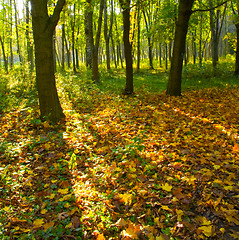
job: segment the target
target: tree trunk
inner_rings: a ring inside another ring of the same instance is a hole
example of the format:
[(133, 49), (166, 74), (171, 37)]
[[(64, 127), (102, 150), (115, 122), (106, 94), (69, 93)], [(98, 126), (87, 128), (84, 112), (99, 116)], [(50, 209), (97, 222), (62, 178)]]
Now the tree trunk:
[(30, 21), (30, 15), (29, 6), (30, 0), (26, 0), (26, 31), (27, 47), (27, 59), (29, 64), (30, 62), (30, 67), (31, 71), (32, 71), (34, 67), (33, 58), (33, 47), (30, 40), (30, 25), (29, 27)]
[(13, 58), (14, 60), (13, 54), (14, 56), (13, 51), (13, 46), (12, 42), (14, 41), (12, 41), (13, 31), (12, 12), (12, 0), (10, 0), (9, 3), (10, 10), (8, 11), (10, 11), (9, 15), (10, 27), (10, 35), (9, 40), (9, 44), (10, 60), (9, 58), (10, 62), (10, 68), (12, 69), (14, 61)]
[(61, 46), (62, 44), (61, 51), (62, 51), (61, 56), (62, 54), (61, 63), (61, 67), (64, 72), (65, 68), (65, 43), (64, 45), (65, 39), (65, 23), (63, 20), (62, 29)]
[(1, 36), (0, 37), (0, 41), (2, 49), (3, 57), (4, 61), (4, 65), (6, 73), (8, 73), (8, 62), (5, 51), (4, 42)]
[(171, 67), (169, 79), (167, 89), (167, 94), (171, 95), (172, 96), (180, 96), (181, 94), (181, 82), (182, 74), (183, 58), (185, 51), (185, 46), (186, 38), (188, 27), (189, 20), (192, 12), (192, 8), (194, 1), (195, 0), (180, 0), (179, 5), (178, 19), (176, 25), (174, 42), (173, 49), (173, 54), (171, 62)]
[(110, 68), (110, 47), (109, 42), (110, 44), (110, 38), (112, 34), (113, 20), (113, 0), (111, 0), (111, 12), (110, 23), (110, 27), (108, 31), (108, 25), (107, 21), (108, 17), (107, 8), (107, 1), (105, 0), (104, 7), (104, 34), (106, 46), (106, 56), (107, 70), (111, 69)]
[[(222, 15), (220, 23), (219, 24), (220, 16), (220, 10), (217, 10), (216, 15), (214, 11), (214, 10), (210, 10), (210, 20), (211, 38), (211, 48), (212, 56), (213, 68), (215, 72), (217, 64), (218, 63), (219, 55), (219, 40), (221, 33), (222, 26), (226, 12), (227, 4), (225, 4), (224, 10)], [(209, 3), (209, 7), (212, 9), (213, 7), (212, 1), (210, 0)]]
[(74, 73), (78, 72), (76, 70), (76, 66), (75, 51), (75, 3), (73, 6), (73, 15), (71, 21), (71, 25), (72, 41), (72, 57), (73, 67), (73, 71)]
[[(104, 0), (101, 0), (99, 13), (98, 24), (97, 32), (95, 42), (93, 46), (93, 50), (92, 73), (92, 78), (93, 82), (99, 82), (99, 78), (98, 61), (98, 54), (100, 39), (102, 23), (103, 12), (104, 4)], [(93, 34), (93, 31), (92, 32)]]
[(47, 0), (31, 0), (31, 1), (33, 32), (35, 47), (36, 78), (38, 94), (40, 106), (41, 119), (48, 119), (53, 122), (57, 122), (65, 117), (62, 110), (59, 100), (57, 92), (54, 71), (54, 64), (53, 41), (53, 36), (55, 28), (59, 20), (60, 13), (65, 3), (65, 0), (58, 0), (57, 4), (51, 17), (48, 16), (47, 5)]
[(137, 71), (141, 70), (140, 69), (140, 56), (141, 58), (140, 54), (141, 56), (140, 41), (140, 36), (141, 32), (140, 23), (141, 18), (140, 13), (140, 9), (138, 5), (137, 14), (137, 25), (138, 29), (137, 42)]
[(120, 0), (120, 4), (123, 10), (123, 23), (124, 29), (123, 34), (124, 50), (126, 62), (126, 85), (124, 90), (124, 94), (132, 94), (134, 89), (133, 88), (133, 76), (132, 57), (132, 47), (130, 43), (129, 32), (130, 34), (130, 0), (125, 0), (127, 1), (121, 0)]
[(17, 51), (19, 58), (20, 63), (22, 66), (23, 62), (23, 59), (21, 53), (20, 41), (19, 37), (18, 26), (18, 18), (17, 14), (18, 14), (16, 2), (16, 0), (14, 0), (15, 16), (15, 23), (16, 23), (15, 25), (16, 29), (16, 33), (17, 47)]
[(143, 11), (144, 18), (147, 32), (148, 48), (148, 54), (150, 66), (150, 69), (154, 69), (153, 64), (153, 60), (152, 47), (151, 38), (151, 34), (149, 30), (150, 24), (149, 16), (148, 15), (148, 20), (147, 22), (146, 11)]
[(238, 23), (234, 26), (236, 26), (237, 42), (236, 47), (236, 57), (235, 70), (234, 74), (238, 76), (239, 74), (239, 23)]
[(93, 47), (94, 43), (93, 42), (93, 10), (91, 2), (91, 0), (86, 0), (86, 4), (85, 15), (85, 28), (86, 46), (86, 65), (87, 67), (92, 68), (92, 63)]

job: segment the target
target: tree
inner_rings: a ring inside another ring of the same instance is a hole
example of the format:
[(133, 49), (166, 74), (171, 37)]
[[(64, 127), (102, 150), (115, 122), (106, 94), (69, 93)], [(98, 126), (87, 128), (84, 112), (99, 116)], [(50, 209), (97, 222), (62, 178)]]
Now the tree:
[(111, 69), (110, 68), (110, 51), (109, 42), (112, 35), (113, 19), (113, 4), (113, 0), (111, 0), (111, 9), (110, 26), (108, 31), (108, 22), (107, 17), (108, 19), (107, 6), (107, 1), (105, 0), (104, 9), (104, 33), (106, 48), (106, 54), (107, 70)]
[(54, 66), (53, 41), (53, 36), (55, 29), (60, 17), (60, 14), (65, 4), (65, 0), (58, 0), (56, 5), (52, 16), (48, 16), (48, 11), (47, 0), (31, 0), (32, 20), (33, 30), (33, 34), (35, 46), (35, 54), (36, 76), (36, 80), (39, 100), (41, 119), (48, 119), (53, 122), (57, 122), (64, 118), (65, 116), (61, 107), (58, 96), (56, 86)]
[(122, 9), (123, 9), (123, 24), (124, 28), (123, 35), (124, 49), (126, 64), (126, 85), (124, 90), (124, 94), (132, 94), (134, 89), (133, 86), (133, 76), (132, 57), (132, 47), (130, 41), (130, 36), (129, 38), (130, 32), (130, 0), (120, 0), (120, 4)]
[[(215, 13), (212, 1), (211, 0), (209, 1), (210, 13), (210, 20), (211, 38), (212, 56), (213, 67), (215, 71), (217, 65), (219, 56), (217, 55), (219, 54), (218, 51), (219, 38), (221, 33), (222, 25), (225, 16), (227, 5), (226, 3), (224, 9), (220, 22), (220, 11), (221, 10), (217, 9), (216, 13)], [(220, 23), (221, 21), (221, 25)]]
[(181, 94), (181, 82), (182, 74), (183, 58), (185, 51), (185, 47), (186, 37), (188, 29), (189, 20), (192, 13), (192, 8), (194, 1), (195, 0), (180, 0), (179, 2), (178, 13), (178, 17), (176, 25), (174, 42), (173, 49), (173, 55), (171, 61), (171, 66), (168, 84), (167, 89), (167, 94), (168, 94), (172, 96), (180, 96)]
[(234, 23), (236, 27), (236, 57), (235, 68), (234, 75), (238, 76), (239, 74), (239, 3), (235, 1), (235, 6), (235, 8), (233, 3), (234, 1), (231, 1), (231, 4), (233, 12), (235, 18), (234, 19)]
[(93, 22), (93, 11), (92, 0), (87, 0), (86, 3), (87, 3), (85, 11), (85, 25), (86, 45), (86, 65), (92, 68), (92, 79), (94, 82), (98, 82), (99, 80), (98, 59), (98, 52), (100, 41), (102, 23), (104, 4), (104, 0), (100, 0), (100, 6), (99, 13), (97, 30), (95, 39), (94, 41)]

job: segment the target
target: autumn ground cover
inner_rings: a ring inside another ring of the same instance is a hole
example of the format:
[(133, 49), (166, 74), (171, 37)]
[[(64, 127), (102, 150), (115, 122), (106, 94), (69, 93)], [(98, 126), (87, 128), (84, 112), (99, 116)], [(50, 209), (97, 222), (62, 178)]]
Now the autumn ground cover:
[[(53, 125), (39, 120), (34, 97), (27, 99), (29, 106), (5, 112), (0, 115), (0, 174), (0, 239), (148, 239), (152, 240), (183, 239), (239, 239), (239, 115), (239, 87), (230, 87), (229, 81), (221, 80), (225, 88), (216, 87), (185, 91), (182, 97), (167, 97), (164, 92), (149, 92), (149, 86), (143, 86), (137, 90), (134, 96), (126, 97), (114, 92), (109, 85), (109, 92), (102, 91), (102, 86), (94, 86), (90, 83), (80, 82), (80, 76), (59, 76), (59, 90), (67, 121), (58, 125)], [(195, 83), (208, 81), (195, 79)]]

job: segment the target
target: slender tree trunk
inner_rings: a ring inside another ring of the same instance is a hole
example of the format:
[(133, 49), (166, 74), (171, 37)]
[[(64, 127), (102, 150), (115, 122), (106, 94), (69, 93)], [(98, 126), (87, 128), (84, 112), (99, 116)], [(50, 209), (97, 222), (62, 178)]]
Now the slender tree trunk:
[(13, 64), (14, 61), (12, 60), (14, 59), (13, 54), (13, 49), (12, 38), (13, 32), (12, 13), (12, 0), (9, 0), (9, 4), (10, 10), (8, 11), (10, 11), (9, 15), (10, 27), (10, 35), (9, 40), (9, 44), (10, 60), (9, 58), (10, 62), (10, 67), (12, 70)]
[(19, 58), (20, 63), (22, 66), (23, 62), (23, 59), (21, 53), (20, 41), (19, 37), (18, 24), (18, 18), (17, 14), (18, 14), (16, 2), (16, 0), (14, 0), (15, 16), (15, 21), (16, 25), (15, 23), (16, 31), (17, 47), (17, 51)]
[(123, 34), (124, 50), (126, 62), (126, 85), (124, 90), (124, 94), (132, 94), (134, 90), (133, 85), (133, 76), (132, 57), (132, 46), (130, 43), (130, 35), (129, 37), (130, 29), (130, 2), (132, 1), (128, 0), (124, 1), (125, 0), (120, 0), (120, 4), (123, 10), (123, 23), (124, 29)]
[(65, 69), (65, 43), (64, 45), (65, 41), (65, 23), (63, 19), (62, 29), (61, 44), (61, 48), (62, 54), (61, 52), (62, 57), (61, 61), (61, 65), (63, 72)]
[(236, 26), (237, 42), (236, 47), (236, 59), (235, 66), (235, 70), (234, 74), (238, 76), (239, 74), (239, 23), (238, 23), (234, 26)]
[(0, 35), (0, 41), (2, 49), (3, 57), (4, 61), (4, 65), (6, 73), (8, 73), (8, 64), (7, 57), (5, 52), (4, 41)]
[(68, 46), (68, 44), (67, 39), (65, 34), (65, 46), (67, 54), (67, 64), (68, 68), (70, 68), (71, 62), (70, 57), (71, 59), (70, 49), (69, 51), (70, 46)]
[(92, 63), (93, 47), (94, 43), (93, 42), (93, 9), (92, 5), (91, 0), (86, 0), (85, 18), (85, 28), (86, 46), (86, 66), (90, 68), (92, 68)]
[(65, 0), (58, 0), (57, 4), (51, 17), (48, 16), (47, 5), (47, 0), (31, 0), (32, 20), (34, 41), (35, 45), (35, 54), (36, 74), (36, 78), (38, 94), (40, 106), (41, 119), (48, 119), (53, 122), (57, 122), (65, 117), (62, 110), (59, 100), (56, 87), (54, 67), (53, 39), (54, 31), (59, 19), (61, 11), (65, 3)]
[(195, 0), (180, 0), (179, 4), (179, 8), (178, 17), (176, 25), (174, 42), (173, 49), (173, 54), (171, 62), (171, 67), (169, 79), (167, 89), (167, 94), (168, 94), (172, 96), (180, 96), (181, 94), (181, 82), (182, 74), (183, 58), (185, 51), (185, 46), (186, 38), (188, 27), (189, 20), (192, 13), (192, 8), (194, 1)]
[(111, 36), (111, 40), (113, 55), (114, 62), (115, 64), (115, 68), (117, 68), (117, 61), (116, 56), (115, 45), (114, 40), (112, 34)]
[(166, 42), (165, 44), (165, 65), (166, 71), (168, 68), (168, 46)]
[(33, 47), (30, 40), (30, 25), (29, 27), (30, 23), (30, 13), (29, 8), (30, 0), (26, 0), (26, 31), (27, 47), (27, 59), (29, 64), (30, 62), (30, 68), (32, 71), (34, 67), (33, 58)]
[(78, 72), (76, 70), (75, 52), (75, 3), (73, 6), (73, 16), (71, 20), (71, 25), (72, 41), (72, 55), (73, 69), (74, 73)]
[(109, 42), (110, 44), (110, 38), (112, 34), (113, 20), (113, 8), (114, 10), (113, 0), (111, 0), (111, 12), (110, 23), (110, 27), (108, 31), (108, 21), (107, 4), (107, 0), (105, 0), (104, 7), (104, 35), (106, 46), (106, 56), (107, 70), (111, 69), (110, 68), (110, 47)]
[(138, 29), (137, 42), (137, 71), (141, 70), (140, 69), (140, 56), (141, 58), (140, 54), (141, 56), (140, 41), (141, 40), (140, 37), (141, 33), (140, 22), (141, 18), (140, 13), (140, 9), (138, 6), (137, 13), (137, 25)]
[[(98, 25), (96, 37), (95, 42), (93, 46), (93, 51), (92, 68), (92, 78), (93, 82), (99, 82), (99, 72), (98, 59), (98, 55), (100, 39), (102, 23), (103, 12), (104, 4), (104, 0), (101, 0), (100, 5), (99, 16), (98, 21)], [(93, 34), (93, 31), (92, 32)]]
[(147, 17), (145, 11), (143, 11), (144, 18), (147, 32), (148, 48), (148, 55), (149, 59), (150, 69), (154, 69), (153, 64), (153, 57), (152, 50), (151, 35), (149, 29), (150, 25), (149, 27), (150, 21), (148, 20), (147, 22)]

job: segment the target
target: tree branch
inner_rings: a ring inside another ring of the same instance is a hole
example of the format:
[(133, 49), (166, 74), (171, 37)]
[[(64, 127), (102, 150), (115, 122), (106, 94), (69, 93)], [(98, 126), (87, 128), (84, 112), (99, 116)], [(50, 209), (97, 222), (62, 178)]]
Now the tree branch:
[(192, 11), (191, 13), (200, 12), (204, 12), (213, 10), (223, 5), (229, 1), (230, 0), (225, 0), (225, 1), (221, 3), (214, 7), (206, 9), (197, 9)]
[(60, 16), (60, 14), (66, 2), (65, 0), (58, 0), (57, 5), (55, 7), (53, 14), (50, 19), (50, 27), (54, 29), (56, 26), (59, 20)]

